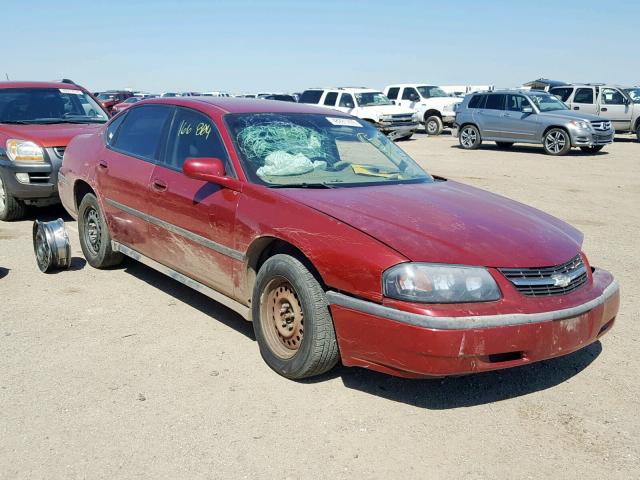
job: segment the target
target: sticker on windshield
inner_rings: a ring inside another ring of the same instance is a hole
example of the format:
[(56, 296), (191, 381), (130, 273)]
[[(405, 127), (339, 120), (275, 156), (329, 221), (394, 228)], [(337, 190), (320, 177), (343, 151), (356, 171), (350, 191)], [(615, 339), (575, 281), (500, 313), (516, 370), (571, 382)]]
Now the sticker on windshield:
[(362, 127), (362, 125), (356, 120), (348, 118), (332, 117), (324, 117), (332, 124), (338, 126), (343, 126)]
[(84, 93), (80, 90), (70, 89), (59, 89), (60, 92), (66, 94), (70, 94), (81, 95)]

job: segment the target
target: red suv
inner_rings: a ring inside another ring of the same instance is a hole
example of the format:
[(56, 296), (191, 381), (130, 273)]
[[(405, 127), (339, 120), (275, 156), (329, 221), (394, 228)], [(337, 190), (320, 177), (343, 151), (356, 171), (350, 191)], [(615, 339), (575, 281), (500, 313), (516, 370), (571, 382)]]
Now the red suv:
[(123, 91), (108, 91), (97, 94), (97, 98), (103, 107), (111, 114), (114, 106), (123, 102), (127, 99), (133, 96), (133, 92)]
[(511, 367), (570, 353), (595, 341), (612, 327), (619, 305), (618, 283), (604, 270), (591, 267), (581, 250), (582, 234), (564, 222), (522, 204), (462, 184), (429, 175), (402, 150), (367, 122), (333, 110), (301, 104), (258, 100), (197, 97), (147, 100), (136, 103), (94, 134), (77, 136), (67, 148), (59, 180), (62, 203), (78, 221), (80, 241), (87, 262), (99, 269), (117, 264), (126, 254), (215, 299), (252, 321), (262, 356), (273, 370), (292, 379), (323, 373), (339, 362), (408, 377), (453, 375)]
[(66, 83), (19, 82), (0, 82), (0, 220), (16, 220), (24, 215), (27, 204), (44, 205), (59, 202), (57, 190), (57, 175), (66, 145), (75, 135), (92, 132), (108, 120), (108, 114), (86, 90), (74, 84)]

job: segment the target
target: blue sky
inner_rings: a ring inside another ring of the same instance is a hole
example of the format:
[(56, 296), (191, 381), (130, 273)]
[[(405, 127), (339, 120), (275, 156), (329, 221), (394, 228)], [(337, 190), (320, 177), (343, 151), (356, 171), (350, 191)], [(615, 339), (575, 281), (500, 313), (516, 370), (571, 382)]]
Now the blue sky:
[(640, 1), (496, 1), (284, 1), (208, 1), (196, 0), (164, 1), (56, 1), (1, 0), (2, 38), (0, 44), (1, 76), (13, 79), (45, 80), (68, 77), (92, 90), (127, 87), (155, 92), (224, 90), (229, 92), (298, 91), (310, 86), (359, 85), (378, 87), (397, 82), (427, 82), (439, 84), (493, 84), (497, 86), (515, 86), (540, 76), (563, 80), (640, 84), (640, 61), (638, 35), (640, 28)]

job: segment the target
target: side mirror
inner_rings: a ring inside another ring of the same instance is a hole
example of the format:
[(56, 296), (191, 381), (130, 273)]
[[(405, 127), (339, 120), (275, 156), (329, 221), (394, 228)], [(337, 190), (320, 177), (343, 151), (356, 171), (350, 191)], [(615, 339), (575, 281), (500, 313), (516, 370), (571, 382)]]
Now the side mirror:
[(533, 108), (530, 106), (526, 106), (522, 108), (522, 113), (527, 114), (532, 114), (533, 112)]
[(187, 158), (184, 163), (182, 169), (185, 176), (193, 179), (200, 180), (216, 184), (233, 190), (240, 191), (240, 182), (233, 178), (225, 176), (225, 172), (224, 163), (219, 158), (205, 157), (200, 158)]

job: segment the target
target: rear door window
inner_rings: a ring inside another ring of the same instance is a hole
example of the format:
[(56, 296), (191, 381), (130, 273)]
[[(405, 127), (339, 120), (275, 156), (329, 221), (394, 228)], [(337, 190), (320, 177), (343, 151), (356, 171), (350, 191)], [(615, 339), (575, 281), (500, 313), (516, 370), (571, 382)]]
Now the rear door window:
[(324, 101), (324, 105), (331, 106), (335, 106), (337, 100), (338, 94), (337, 92), (329, 92), (325, 97)]
[(224, 162), (226, 170), (231, 170), (226, 150), (214, 122), (207, 116), (200, 112), (185, 108), (178, 108), (168, 135), (167, 148), (161, 163), (165, 167), (181, 172), (185, 159), (190, 158), (218, 158)]
[(174, 107), (162, 105), (146, 105), (138, 107), (131, 107), (117, 133), (115, 140), (114, 148), (126, 154), (145, 159), (154, 160), (158, 159), (162, 138), (169, 119)]
[(491, 94), (487, 96), (485, 109), (498, 110), (503, 110), (505, 101), (505, 94)]
[(593, 88), (578, 88), (575, 94), (574, 98), (573, 103), (588, 104), (594, 104), (594, 95)]
[(318, 104), (322, 95), (323, 91), (321, 90), (305, 90), (300, 97), (299, 102), (300, 103)]

